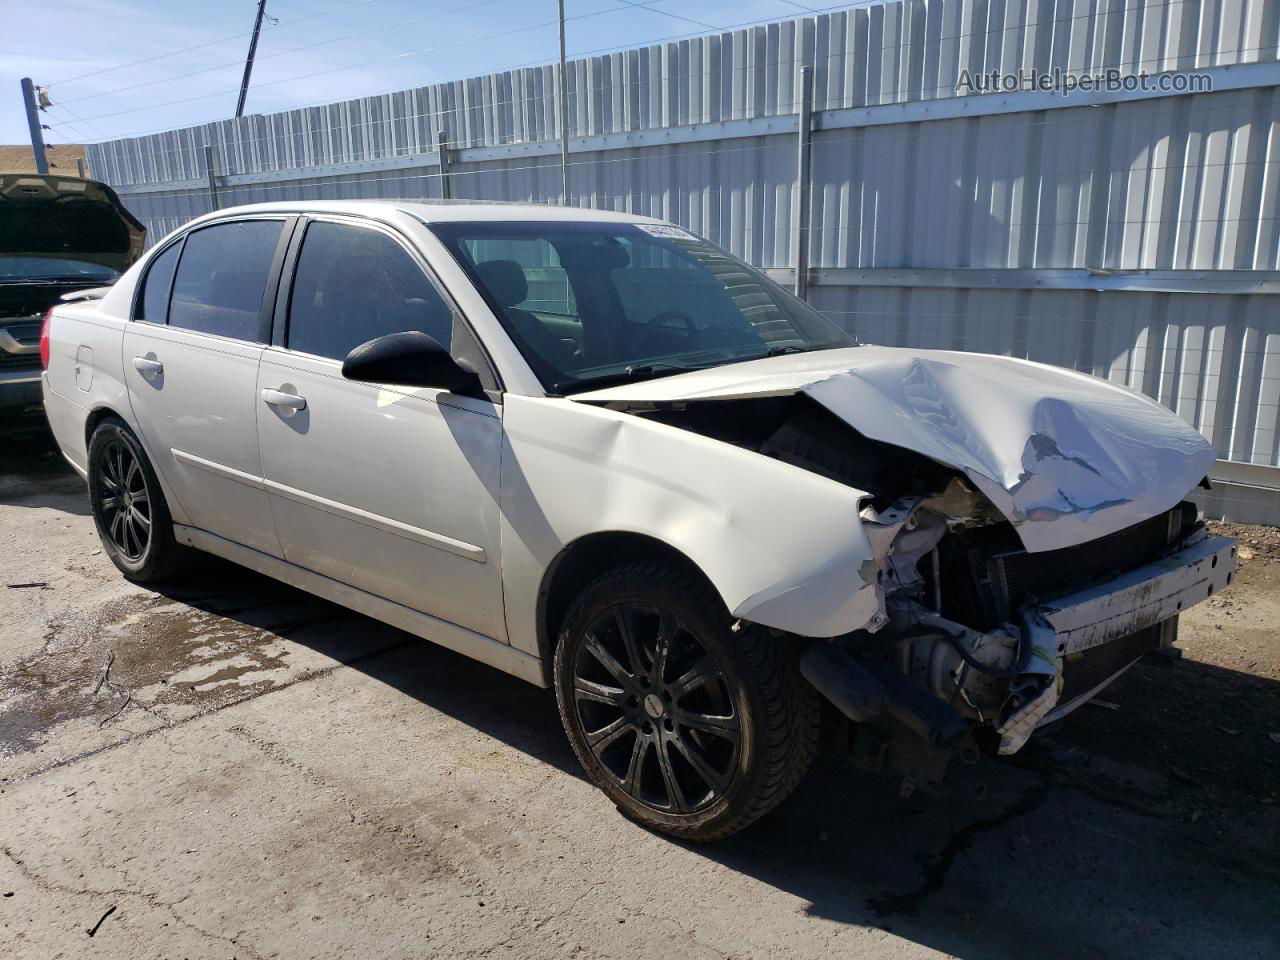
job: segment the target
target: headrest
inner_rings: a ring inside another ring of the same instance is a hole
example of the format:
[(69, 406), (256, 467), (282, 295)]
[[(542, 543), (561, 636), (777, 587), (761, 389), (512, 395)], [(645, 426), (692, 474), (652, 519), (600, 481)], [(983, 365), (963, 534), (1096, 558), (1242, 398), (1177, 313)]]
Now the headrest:
[(514, 260), (489, 260), (477, 264), (476, 268), (482, 283), (501, 307), (510, 307), (523, 302), (528, 297), (528, 286), (524, 269)]

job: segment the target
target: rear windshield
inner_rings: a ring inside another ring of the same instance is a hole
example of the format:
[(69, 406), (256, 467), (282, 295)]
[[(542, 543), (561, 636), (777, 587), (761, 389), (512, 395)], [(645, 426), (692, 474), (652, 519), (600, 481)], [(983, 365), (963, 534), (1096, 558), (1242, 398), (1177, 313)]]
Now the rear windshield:
[(546, 222), (459, 222), (432, 226), (483, 295), (543, 383), (553, 393), (569, 393), (623, 379), (648, 378), (783, 353), (811, 351), (851, 345), (851, 339), (814, 310), (720, 248), (681, 229), (657, 224)]
[(106, 266), (78, 260), (46, 257), (0, 257), (0, 282), (18, 282), (30, 280), (112, 280), (117, 276), (117, 272)]

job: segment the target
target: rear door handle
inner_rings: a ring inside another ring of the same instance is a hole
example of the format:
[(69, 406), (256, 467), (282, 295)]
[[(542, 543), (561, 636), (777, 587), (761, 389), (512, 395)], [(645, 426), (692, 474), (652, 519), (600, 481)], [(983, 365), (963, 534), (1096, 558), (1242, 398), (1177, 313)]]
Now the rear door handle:
[(272, 406), (282, 408), (292, 413), (306, 409), (306, 401), (303, 397), (268, 388), (262, 390), (261, 395), (263, 401)]
[(132, 360), (136, 370), (140, 372), (146, 379), (154, 379), (162, 374), (164, 368), (162, 362), (144, 357), (136, 357)]

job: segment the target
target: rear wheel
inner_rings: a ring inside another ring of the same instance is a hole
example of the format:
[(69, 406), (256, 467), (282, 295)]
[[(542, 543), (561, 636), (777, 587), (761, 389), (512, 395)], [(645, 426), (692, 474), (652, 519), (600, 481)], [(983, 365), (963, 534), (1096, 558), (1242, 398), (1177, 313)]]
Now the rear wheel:
[(783, 641), (754, 625), (732, 633), (730, 618), (718, 596), (698, 577), (663, 562), (627, 566), (603, 575), (589, 585), (568, 612), (555, 655), (555, 684), (562, 721), (575, 752), (593, 781), (627, 814), (647, 827), (690, 840), (714, 840), (730, 835), (767, 813), (792, 791), (812, 761), (818, 734), (818, 695), (799, 675), (793, 657)]
[(192, 553), (174, 539), (172, 519), (154, 471), (136, 438), (123, 422), (112, 418), (103, 421), (94, 431), (89, 443), (88, 462), (90, 500), (96, 527), (106, 553), (127, 578), (142, 583), (159, 582), (185, 569)]

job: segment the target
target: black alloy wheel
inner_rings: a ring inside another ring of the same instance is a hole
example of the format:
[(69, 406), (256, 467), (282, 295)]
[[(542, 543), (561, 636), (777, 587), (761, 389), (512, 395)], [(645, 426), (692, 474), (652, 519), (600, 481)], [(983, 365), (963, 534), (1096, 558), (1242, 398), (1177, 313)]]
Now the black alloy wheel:
[(654, 808), (684, 815), (706, 807), (724, 794), (733, 779), (742, 742), (741, 723), (722, 669), (692, 631), (673, 613), (645, 602), (627, 601), (602, 611), (589, 625), (573, 659), (573, 707), (593, 756), (629, 795)]
[(98, 492), (99, 500), (96, 506), (102, 517), (103, 525), (111, 542), (125, 559), (135, 562), (141, 559), (150, 543), (152, 524), (151, 500), (142, 468), (132, 449), (120, 438), (114, 438), (106, 444), (99, 461)]
[(685, 563), (641, 560), (606, 572), (584, 588), (564, 616), (554, 657), (554, 683), (562, 722), (575, 753), (593, 782), (629, 817), (645, 826), (683, 839), (703, 841), (727, 837), (767, 813), (790, 794), (806, 771), (817, 747), (819, 696), (797, 672), (797, 642), (752, 624), (735, 625), (720, 597), (703, 576)]
[(90, 438), (88, 452), (88, 482), (91, 508), (104, 551), (127, 578), (142, 583), (158, 582), (183, 571), (188, 567), (194, 551), (176, 542), (172, 518), (157, 476), (140, 443), (123, 421), (111, 416), (99, 422)]

